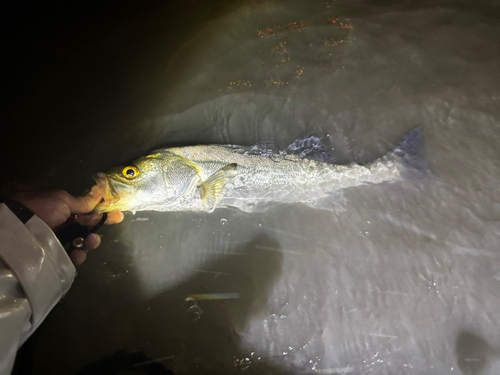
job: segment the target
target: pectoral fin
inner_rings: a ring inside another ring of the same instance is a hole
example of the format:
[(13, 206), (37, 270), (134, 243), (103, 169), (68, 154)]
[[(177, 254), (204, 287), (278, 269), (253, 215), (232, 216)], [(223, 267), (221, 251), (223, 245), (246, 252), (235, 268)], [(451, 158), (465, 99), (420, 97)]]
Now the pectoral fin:
[(225, 196), (227, 192), (226, 184), (233, 181), (237, 175), (236, 168), (237, 164), (235, 163), (226, 166), (217, 171), (198, 187), (198, 188), (202, 202), (208, 212), (212, 212)]

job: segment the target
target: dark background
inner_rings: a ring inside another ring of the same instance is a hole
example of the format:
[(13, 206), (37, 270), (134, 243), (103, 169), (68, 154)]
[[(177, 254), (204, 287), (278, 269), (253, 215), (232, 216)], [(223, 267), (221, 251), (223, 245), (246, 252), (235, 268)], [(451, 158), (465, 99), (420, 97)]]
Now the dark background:
[[(4, 6), (1, 13), (2, 35), (3, 96), (0, 113), (3, 169), (0, 178), (3, 195), (20, 188), (64, 188), (77, 193), (92, 183), (90, 176), (98, 170), (112, 166), (116, 162), (111, 152), (107, 153), (104, 146), (97, 149), (98, 140), (106, 133), (110, 137), (149, 112), (165, 98), (158, 94), (167, 90), (176, 77), (169, 77), (165, 68), (174, 51), (194, 34), (211, 18), (237, 6), (239, 1), (216, 0), (208, 2), (200, 0), (174, 1), (14, 2)], [(76, 160), (74, 153), (82, 155), (82, 160), (77, 166), (64, 159)], [(156, 48), (160, 40), (163, 48)]]

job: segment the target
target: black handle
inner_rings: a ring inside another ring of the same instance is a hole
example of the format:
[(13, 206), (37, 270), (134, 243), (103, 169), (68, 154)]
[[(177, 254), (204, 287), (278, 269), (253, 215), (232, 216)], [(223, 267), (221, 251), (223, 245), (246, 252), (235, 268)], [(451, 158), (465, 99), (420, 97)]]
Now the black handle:
[(68, 255), (75, 249), (82, 249), (84, 240), (90, 233), (96, 233), (103, 225), (107, 218), (107, 213), (103, 213), (101, 219), (97, 225), (90, 229), (87, 227), (75, 222), (61, 229), (57, 234), (59, 240), (66, 251)]

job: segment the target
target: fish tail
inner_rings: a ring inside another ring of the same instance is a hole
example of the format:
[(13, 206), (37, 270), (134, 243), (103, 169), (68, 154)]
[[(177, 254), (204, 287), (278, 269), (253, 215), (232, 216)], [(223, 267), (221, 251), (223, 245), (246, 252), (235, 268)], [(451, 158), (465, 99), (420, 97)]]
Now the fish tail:
[(401, 161), (402, 167), (401, 172), (403, 177), (408, 177), (412, 178), (417, 177), (422, 177), (430, 173), (429, 165), (424, 151), (424, 136), (422, 127), (417, 127), (406, 134), (395, 148), (393, 152)]

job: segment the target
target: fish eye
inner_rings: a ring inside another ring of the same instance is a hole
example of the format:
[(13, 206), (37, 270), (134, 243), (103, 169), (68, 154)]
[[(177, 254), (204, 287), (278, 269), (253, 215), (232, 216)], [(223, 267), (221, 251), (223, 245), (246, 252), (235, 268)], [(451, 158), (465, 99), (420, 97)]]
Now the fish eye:
[(133, 179), (139, 176), (140, 173), (137, 167), (133, 166), (128, 166), (124, 168), (122, 172), (123, 176), (129, 179)]

